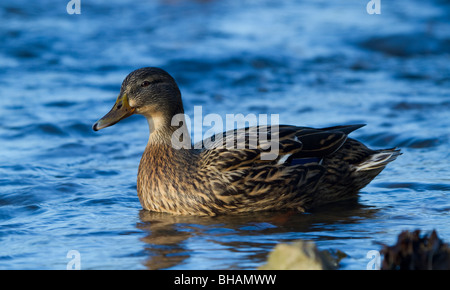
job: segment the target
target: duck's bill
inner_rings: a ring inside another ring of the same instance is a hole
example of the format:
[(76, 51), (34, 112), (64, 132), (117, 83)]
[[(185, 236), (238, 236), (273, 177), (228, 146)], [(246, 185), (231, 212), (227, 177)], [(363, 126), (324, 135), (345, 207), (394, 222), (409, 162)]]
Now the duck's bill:
[(111, 126), (124, 119), (130, 116), (135, 113), (135, 108), (130, 107), (126, 93), (118, 97), (115, 104), (111, 110), (106, 115), (96, 122), (93, 126), (93, 130), (96, 131)]

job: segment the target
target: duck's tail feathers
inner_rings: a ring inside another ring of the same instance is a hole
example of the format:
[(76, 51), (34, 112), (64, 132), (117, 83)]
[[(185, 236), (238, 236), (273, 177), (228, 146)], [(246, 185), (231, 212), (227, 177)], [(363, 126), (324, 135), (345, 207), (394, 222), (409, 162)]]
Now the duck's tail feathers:
[(387, 164), (395, 160), (398, 156), (402, 154), (399, 149), (393, 148), (391, 149), (379, 150), (375, 153), (371, 155), (361, 163), (355, 165), (356, 169), (356, 171), (367, 171), (384, 168)]

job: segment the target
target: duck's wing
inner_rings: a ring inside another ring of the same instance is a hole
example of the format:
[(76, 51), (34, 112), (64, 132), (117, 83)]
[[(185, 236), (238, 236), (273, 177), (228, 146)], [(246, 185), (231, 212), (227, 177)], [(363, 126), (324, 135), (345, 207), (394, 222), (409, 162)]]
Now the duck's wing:
[(201, 144), (195, 144), (196, 148), (202, 148), (202, 158), (204, 165), (211, 166), (220, 167), (224, 169), (235, 169), (244, 168), (249, 166), (253, 167), (263, 165), (281, 165), (285, 166), (302, 164), (314, 162), (319, 163), (322, 158), (335, 152), (343, 145), (347, 138), (348, 134), (365, 125), (357, 125), (339, 126), (317, 129), (306, 127), (300, 127), (285, 125), (277, 126), (258, 126), (232, 130), (211, 137), (203, 140)]
[[(289, 208), (303, 210), (309, 204), (314, 202), (313, 197), (327, 170), (321, 163), (324, 157), (337, 151), (346, 141), (349, 133), (364, 125), (341, 126), (318, 129), (282, 125), (278, 127), (253, 127), (237, 130), (229, 131), (219, 135), (213, 140), (204, 140), (203, 145), (215, 145), (215, 148), (206, 146), (200, 154), (200, 165), (199, 175), (204, 176), (203, 181), (207, 186), (208, 190), (216, 199), (218, 203), (228, 206), (259, 208), (259, 210), (270, 209), (284, 209)], [(226, 140), (231, 141), (231, 136), (235, 138), (235, 146), (241, 145), (238, 140), (243, 140), (247, 147), (242, 149), (226, 147)], [(274, 150), (267, 147), (268, 143), (277, 148), (277, 154), (273, 160), (264, 160), (263, 154)], [(256, 148), (250, 148), (255, 134), (259, 137)]]

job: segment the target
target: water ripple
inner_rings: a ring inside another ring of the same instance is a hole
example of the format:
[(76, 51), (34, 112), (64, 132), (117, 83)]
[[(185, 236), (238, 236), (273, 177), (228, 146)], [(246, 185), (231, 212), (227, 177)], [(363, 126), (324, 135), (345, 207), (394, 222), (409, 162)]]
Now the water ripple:
[(384, 182), (382, 183), (377, 183), (377, 187), (389, 188), (396, 189), (406, 188), (411, 189), (417, 192), (430, 191), (439, 191), (446, 192), (450, 191), (450, 184), (433, 184), (414, 182), (401, 183), (399, 182)]

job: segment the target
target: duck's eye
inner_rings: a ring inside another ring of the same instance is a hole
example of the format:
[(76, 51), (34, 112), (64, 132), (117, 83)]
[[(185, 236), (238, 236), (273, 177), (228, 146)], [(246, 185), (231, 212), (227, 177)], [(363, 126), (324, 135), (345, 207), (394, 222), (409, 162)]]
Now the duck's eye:
[(148, 81), (144, 81), (141, 83), (141, 87), (146, 87), (150, 85), (150, 82)]

